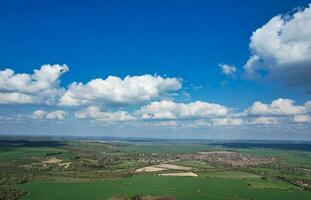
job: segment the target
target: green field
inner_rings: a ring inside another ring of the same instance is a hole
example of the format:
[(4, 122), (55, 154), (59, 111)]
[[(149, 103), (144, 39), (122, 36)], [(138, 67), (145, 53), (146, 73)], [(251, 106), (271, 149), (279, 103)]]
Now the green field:
[(261, 177), (255, 174), (241, 171), (217, 171), (215, 172), (207, 172), (199, 173), (200, 176), (216, 178), (234, 179), (258, 179)]
[(61, 156), (63, 158), (68, 158), (72, 157), (72, 154), (67, 151), (63, 149), (50, 147), (43, 147), (45, 148), (39, 147), (21, 147), (15, 148), (9, 147), (11, 148), (0, 148), (0, 160), (17, 160), (23, 158), (40, 157), (44, 157), (48, 154), (58, 153), (62, 153), (58, 155)]
[(22, 200), (56, 200), (54, 199), (63, 200), (73, 199), (80, 200), (103, 200), (115, 195), (128, 194), (126, 195), (138, 194), (161, 195), (172, 195), (181, 200), (205, 200), (207, 199), (212, 200), (247, 199), (268, 200), (288, 200), (293, 199), (306, 200), (311, 198), (311, 192), (296, 191), (269, 190), (258, 188), (253, 188), (248, 186), (247, 182), (238, 180), (214, 178), (196, 177), (165, 177), (150, 175), (141, 175), (137, 176), (109, 181), (86, 183), (74, 183), (32, 182), (18, 186), (30, 192)]
[(249, 186), (253, 188), (269, 189), (274, 190), (285, 190), (289, 191), (292, 190), (296, 190), (299, 188), (296, 186), (283, 181), (270, 180), (270, 181), (259, 179), (252, 179), (247, 181)]

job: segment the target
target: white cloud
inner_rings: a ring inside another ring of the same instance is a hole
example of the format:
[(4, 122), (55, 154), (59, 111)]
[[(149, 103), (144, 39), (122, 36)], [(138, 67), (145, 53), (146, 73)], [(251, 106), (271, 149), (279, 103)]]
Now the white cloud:
[(180, 126), (178, 122), (176, 121), (160, 121), (158, 122), (153, 122), (152, 124), (148, 124), (152, 126), (167, 127), (176, 127)]
[(44, 119), (46, 117), (47, 113), (46, 111), (41, 110), (37, 110), (33, 112), (32, 117), (34, 119)]
[(158, 102), (153, 102), (148, 105), (144, 106), (139, 110), (135, 114), (139, 116), (143, 119), (187, 119), (200, 118), (204, 118), (212, 116), (223, 116), (228, 113), (228, 109), (224, 106), (217, 104), (210, 103), (198, 101), (186, 104), (187, 103), (176, 103), (172, 101), (163, 100)]
[(38, 110), (34, 111), (31, 117), (33, 119), (40, 119), (57, 120), (65, 120), (65, 119), (67, 116), (68, 115), (67, 112), (60, 110), (53, 111), (51, 112), (47, 112), (43, 110)]
[(212, 121), (212, 125), (217, 126), (236, 126), (241, 125), (243, 124), (243, 120), (238, 118), (214, 118), (210, 121)]
[(219, 66), (221, 69), (223, 74), (227, 75), (228, 76), (233, 76), (236, 71), (236, 67), (232, 65), (224, 64), (219, 64)]
[(62, 74), (69, 70), (66, 65), (42, 65), (39, 70), (34, 70), (33, 74), (17, 74), (11, 69), (0, 70), (0, 103), (3, 104), (42, 104), (40, 103), (50, 104), (54, 103), (62, 92), (62, 89), (59, 88), (59, 79)]
[(86, 109), (78, 111), (75, 113), (75, 117), (81, 119), (92, 119), (100, 121), (108, 122), (127, 121), (131, 121), (135, 120), (135, 117), (124, 111), (110, 112), (104, 112), (98, 107), (94, 106), (90, 106), (86, 108)]
[(165, 96), (170, 92), (174, 92), (182, 88), (181, 79), (175, 78), (170, 78), (158, 76), (147, 75), (137, 76), (128, 76), (123, 79), (115, 76), (110, 76), (106, 79), (95, 79), (88, 82), (86, 84), (74, 82), (70, 84), (68, 89), (60, 88), (60, 78), (62, 74), (68, 71), (68, 65), (50, 65), (42, 65), (39, 70), (34, 70), (32, 74), (16, 73), (11, 69), (0, 70), (0, 104), (57, 104), (67, 106), (74, 106), (86, 104), (112, 104), (125, 105), (145, 102)]
[(274, 17), (266, 24), (254, 32), (251, 37), (251, 41), (249, 45), (252, 53), (252, 55), (244, 66), (245, 71), (249, 77), (253, 77), (260, 76), (262, 70), (268, 73), (268, 78), (281, 80), (290, 85), (298, 85), (307, 87), (309, 90), (311, 87), (311, 47), (311, 4), (306, 8), (298, 11), (291, 16), (283, 16), (279, 15)]
[(253, 104), (248, 110), (248, 113), (252, 115), (296, 115), (303, 114), (307, 112), (307, 109), (303, 106), (297, 106), (293, 104), (295, 103), (294, 101), (289, 99), (285, 99), (279, 98), (279, 99), (272, 101), (273, 102), (269, 105), (270, 104), (265, 104), (258, 101)]
[(273, 117), (257, 117), (259, 118), (255, 118), (251, 123), (252, 124), (256, 124), (267, 125), (278, 124), (279, 122), (277, 118)]
[(0, 92), (0, 104), (29, 104), (36, 103), (36, 99), (38, 97), (34, 95), (24, 94), (17, 92)]
[(59, 110), (51, 112), (46, 115), (46, 119), (57, 120), (64, 120), (66, 118), (67, 114), (65, 111), (62, 111)]
[(110, 76), (106, 79), (96, 79), (92, 80), (85, 84), (73, 82), (65, 93), (60, 100), (60, 105), (70, 106), (74, 106), (93, 103), (120, 104), (133, 104), (135, 103), (149, 101), (162, 95), (172, 91), (178, 91), (181, 87), (181, 80), (174, 78), (164, 78), (160, 76), (143, 75), (141, 76), (128, 76), (123, 79), (115, 76)]
[(310, 115), (295, 115), (293, 118), (293, 122), (296, 123), (304, 123), (311, 122), (311, 118)]

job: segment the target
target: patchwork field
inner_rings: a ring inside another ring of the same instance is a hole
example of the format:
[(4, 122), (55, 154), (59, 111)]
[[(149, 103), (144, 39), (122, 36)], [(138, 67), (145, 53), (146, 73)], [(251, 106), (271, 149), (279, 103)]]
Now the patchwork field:
[(311, 199), (311, 166), (307, 158), (311, 151), (305, 149), (301, 150), (289, 149), (268, 148), (239, 146), (234, 147), (223, 144), (214, 144), (192, 141), (130, 141), (64, 140), (29, 138), (18, 139), (14, 138), (6, 139), (0, 139), (0, 199), (9, 200), (21, 199), (26, 200), (63, 200), (74, 199), (92, 200), (121, 199), (128, 196), (146, 196), (150, 195), (156, 198), (169, 196), (169, 199), (188, 200), (224, 200), (235, 199), (244, 200), (259, 199), (284, 200), (297, 199), (302, 200)]

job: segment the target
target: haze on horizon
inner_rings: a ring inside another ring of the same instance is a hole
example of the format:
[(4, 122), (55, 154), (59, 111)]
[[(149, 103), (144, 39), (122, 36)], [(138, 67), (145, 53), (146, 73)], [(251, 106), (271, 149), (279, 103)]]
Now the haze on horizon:
[(30, 135), (49, 136), (53, 135), (170, 138), (300, 140), (311, 141), (311, 3), (307, 1), (275, 0), (269, 3), (260, 1), (220, 1), (216, 2), (196, 1), (93, 1), (46, 1), (42, 2), (13, 0), (0, 3), (0, 119), (0, 135)]

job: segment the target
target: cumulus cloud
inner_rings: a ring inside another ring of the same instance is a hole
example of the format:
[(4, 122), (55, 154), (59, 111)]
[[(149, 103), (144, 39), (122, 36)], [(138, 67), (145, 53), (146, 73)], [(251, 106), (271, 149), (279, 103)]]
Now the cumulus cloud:
[(165, 100), (161, 100), (163, 101), (154, 102), (142, 107), (140, 110), (136, 111), (136, 115), (140, 116), (143, 119), (183, 119), (204, 118), (214, 116), (223, 116), (228, 113), (228, 109), (224, 106), (217, 104), (210, 103), (198, 101), (186, 104), (187, 103), (178, 103), (171, 101)]
[(293, 118), (293, 122), (296, 123), (306, 123), (311, 122), (311, 118), (310, 115), (295, 115)]
[(210, 121), (212, 121), (212, 125), (217, 126), (236, 126), (241, 125), (243, 124), (243, 120), (239, 118), (214, 118)]
[(65, 111), (58, 110), (56, 111), (52, 111), (54, 112), (47, 113), (46, 118), (46, 119), (57, 120), (64, 120), (66, 118), (67, 114)]
[(252, 33), (250, 44), (249, 44), (252, 54), (251, 56), (244, 66), (247, 75), (251, 78), (266, 75), (267, 78), (280, 80), (289, 85), (306, 86), (309, 90), (311, 87), (311, 38), (311, 4), (304, 9), (301, 9), (292, 15), (279, 15), (274, 17), (266, 24)]
[(41, 110), (37, 110), (33, 112), (32, 117), (34, 119), (44, 119), (46, 117), (47, 113), (46, 111)]
[(259, 117), (257, 118), (256, 118), (250, 123), (253, 124), (268, 125), (277, 124), (279, 123), (278, 119), (274, 117)]
[(181, 80), (174, 78), (166, 78), (159, 76), (143, 75), (141, 76), (128, 76), (123, 79), (115, 76), (110, 76), (106, 79), (96, 79), (92, 80), (85, 84), (75, 82), (70, 85), (68, 89), (65, 93), (60, 100), (60, 105), (69, 106), (74, 106), (99, 102), (103, 103), (112, 104), (133, 104), (135, 103), (149, 101), (162, 95), (172, 91), (178, 91), (181, 87)]
[(248, 110), (248, 113), (252, 115), (297, 115), (306, 113), (307, 111), (306, 107), (294, 105), (295, 102), (294, 101), (289, 99), (284, 99), (280, 98), (278, 99), (271, 102), (273, 103), (269, 104), (262, 103), (258, 101), (253, 104)]
[(135, 120), (135, 117), (124, 111), (110, 112), (104, 112), (98, 107), (94, 106), (90, 106), (85, 109), (78, 111), (75, 113), (75, 117), (81, 119), (92, 119), (105, 122), (131, 121)]
[(12, 69), (8, 69), (0, 70), (0, 104), (39, 104), (43, 103), (46, 104), (50, 104), (54, 103), (63, 91), (59, 86), (60, 81), (59, 80), (60, 76), (68, 70), (67, 65), (42, 65), (39, 70), (34, 70), (32, 74), (19, 73), (15, 73)]
[(42, 110), (38, 110), (34, 111), (31, 117), (33, 119), (40, 119), (57, 120), (65, 120), (65, 119), (67, 116), (68, 115), (67, 112), (61, 110), (57, 110), (55, 111), (49, 112)]
[(237, 70), (235, 66), (226, 64), (219, 64), (219, 66), (221, 69), (223, 74), (227, 75), (228, 76), (233, 76), (236, 71)]
[(66, 90), (59, 86), (61, 75), (68, 71), (68, 65), (50, 65), (42, 65), (40, 69), (35, 69), (32, 74), (16, 73), (11, 69), (8, 68), (0, 71), (0, 104), (56, 104), (66, 106), (75, 106), (87, 104), (106, 104), (127, 105), (149, 101), (166, 95), (170, 92), (174, 92), (181, 89), (182, 83), (181, 79), (175, 78), (169, 78), (165, 77), (148, 75), (136, 76), (128, 76), (123, 79), (115, 76), (110, 76), (105, 79), (94, 79), (84, 84), (75, 82), (71, 83)]
[(295, 105), (295, 101), (294, 101), (290, 99), (284, 99), (280, 98), (273, 101), (269, 104), (262, 103), (258, 101), (254, 103), (251, 107), (246, 110), (245, 114), (250, 116), (255, 116), (259, 117), (250, 122), (250, 124), (276, 124), (280, 123), (280, 119), (283, 119), (288, 122), (293, 121), (291, 122), (298, 123), (306, 123), (311, 121), (311, 119), (308, 113), (310, 113), (311, 111), (310, 107), (311, 103), (310, 104), (311, 101), (308, 101), (302, 105)]

